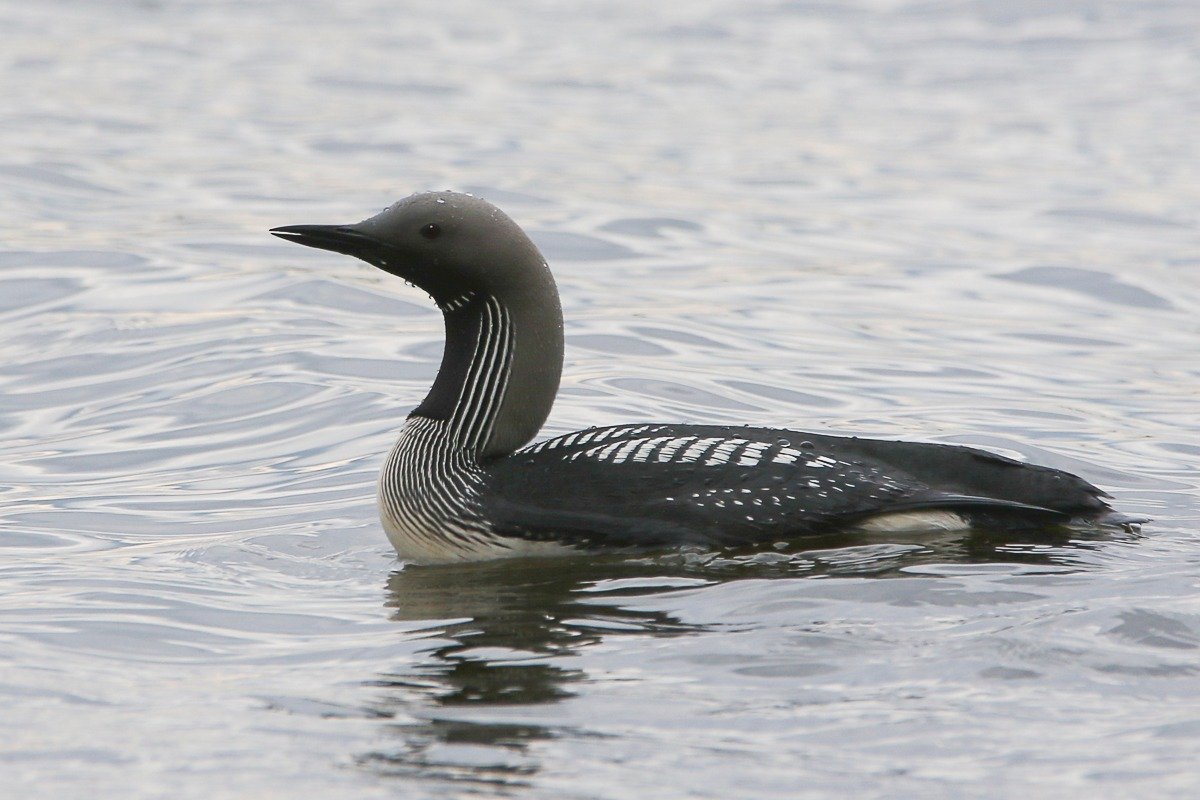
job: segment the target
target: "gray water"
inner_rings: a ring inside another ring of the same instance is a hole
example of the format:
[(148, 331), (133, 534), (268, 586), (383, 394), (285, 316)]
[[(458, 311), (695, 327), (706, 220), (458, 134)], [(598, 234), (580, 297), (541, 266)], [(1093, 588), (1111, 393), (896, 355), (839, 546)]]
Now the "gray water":
[[(279, 2), (0, 3), (0, 795), (18, 798), (401, 798), (1196, 797), (1200, 780), (1200, 9), (1194, 2), (872, 0), (773, 4)], [(359, 220), (412, 191), (449, 187), (479, 193), (506, 208), (546, 251), (562, 290), (569, 344), (562, 394), (544, 434), (621, 421), (739, 422), (973, 445), (1075, 471), (1111, 492), (1120, 510), (1155, 518), (1139, 533), (1008, 541), (985, 536), (823, 542), (759, 555), (691, 553), (403, 568), (376, 523), (372, 481), (402, 417), (422, 398), (441, 356), (440, 320), (421, 294), (357, 261), (272, 240), (271, 225)]]

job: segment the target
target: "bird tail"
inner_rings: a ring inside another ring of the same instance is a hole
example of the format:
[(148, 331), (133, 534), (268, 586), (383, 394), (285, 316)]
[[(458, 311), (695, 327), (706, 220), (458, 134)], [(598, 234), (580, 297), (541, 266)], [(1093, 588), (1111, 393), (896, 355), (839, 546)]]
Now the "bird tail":
[(1152, 521), (1150, 517), (1138, 515), (1130, 515), (1110, 509), (1101, 514), (1094, 516), (1073, 518), (1069, 524), (1070, 527), (1086, 527), (1102, 529), (1116, 529), (1131, 533), (1139, 533), (1143, 524)]

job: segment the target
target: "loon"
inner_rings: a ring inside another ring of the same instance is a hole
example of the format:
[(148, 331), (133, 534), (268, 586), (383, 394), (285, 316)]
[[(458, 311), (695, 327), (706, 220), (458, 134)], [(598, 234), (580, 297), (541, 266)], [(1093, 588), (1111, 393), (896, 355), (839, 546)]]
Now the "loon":
[(643, 550), (692, 544), (707, 547), (755, 546), (832, 533), (955, 530), (994, 526), (1036, 529), (1075, 521), (1102, 522), (1112, 513), (1106, 493), (1072, 474), (963, 446), (856, 438), (757, 427), (650, 423), (591, 428), (530, 444), (548, 417), (558, 389), (563, 361), (563, 320), (557, 288), (545, 259), (521, 228), (493, 204), (471, 195), (447, 191), (414, 194), (365, 221), (347, 225), (294, 225), (271, 229), (273, 235), (308, 246), (354, 256), (426, 291), (444, 314), (445, 342), (441, 366), (426, 397), (407, 418), (377, 482), (380, 518), (390, 541), (403, 561), (420, 564), (620, 549)]

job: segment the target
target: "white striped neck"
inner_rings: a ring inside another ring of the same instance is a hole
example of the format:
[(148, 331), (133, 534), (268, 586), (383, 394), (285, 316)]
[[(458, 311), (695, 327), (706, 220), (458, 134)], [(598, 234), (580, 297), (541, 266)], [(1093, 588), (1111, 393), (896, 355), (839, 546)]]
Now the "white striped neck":
[(535, 307), (519, 296), (506, 302), (493, 295), (469, 290), (438, 305), (444, 314), (446, 340), (441, 366), (431, 390), (412, 415), (445, 422), (443, 429), (450, 444), (477, 460), (506, 455), (533, 438), (547, 417), (557, 389), (562, 357), (561, 334), (561, 315), (556, 302), (552, 308)]

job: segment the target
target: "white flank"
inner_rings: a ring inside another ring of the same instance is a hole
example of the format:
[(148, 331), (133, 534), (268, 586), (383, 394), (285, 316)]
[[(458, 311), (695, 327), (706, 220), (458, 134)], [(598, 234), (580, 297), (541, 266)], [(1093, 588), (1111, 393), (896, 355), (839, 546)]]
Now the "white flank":
[(859, 522), (853, 529), (865, 533), (904, 533), (928, 531), (951, 531), (968, 529), (970, 526), (962, 516), (953, 511), (933, 509), (886, 513)]

